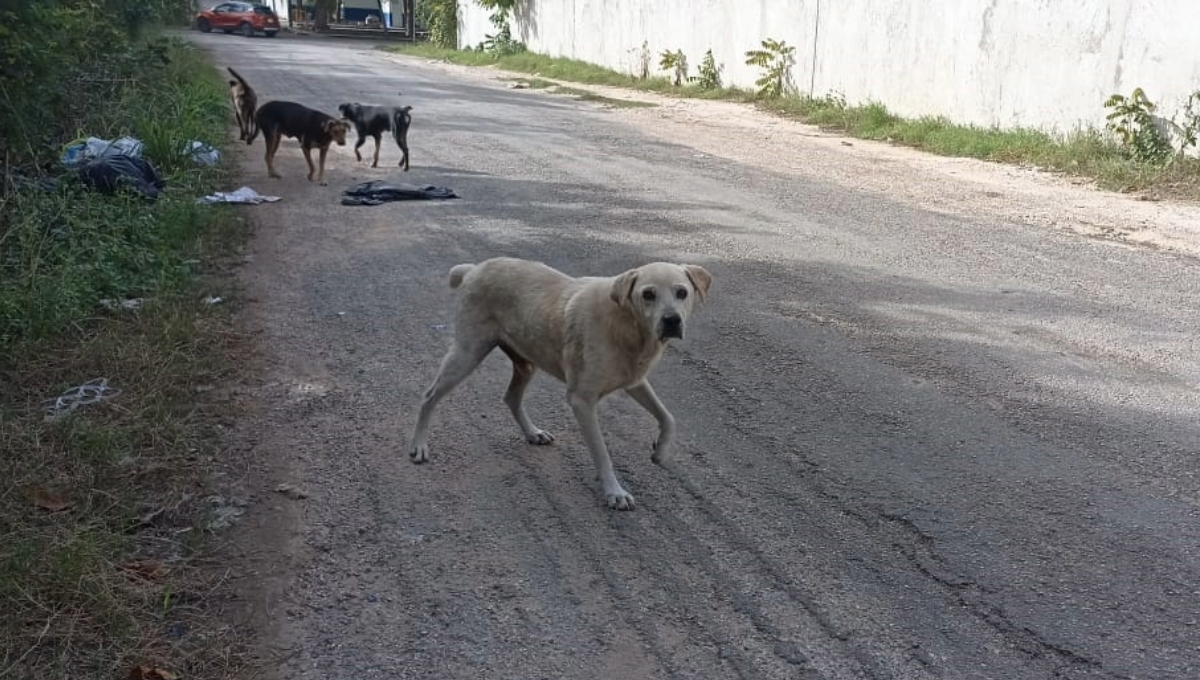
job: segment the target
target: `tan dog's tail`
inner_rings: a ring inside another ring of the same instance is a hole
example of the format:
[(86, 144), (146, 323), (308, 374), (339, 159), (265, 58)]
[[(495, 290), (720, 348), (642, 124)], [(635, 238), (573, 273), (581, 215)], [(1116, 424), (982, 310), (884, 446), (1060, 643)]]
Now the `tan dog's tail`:
[(238, 82), (230, 81), (230, 85), (232, 85), (240, 83), (243, 87), (249, 88), (250, 87), (243, 77), (239, 74), (231, 67), (227, 67), (227, 71), (237, 79)]
[(449, 285), (453, 289), (457, 289), (461, 284), (465, 276), (475, 265), (467, 263), (469, 264), (460, 264), (451, 268), (450, 273)]

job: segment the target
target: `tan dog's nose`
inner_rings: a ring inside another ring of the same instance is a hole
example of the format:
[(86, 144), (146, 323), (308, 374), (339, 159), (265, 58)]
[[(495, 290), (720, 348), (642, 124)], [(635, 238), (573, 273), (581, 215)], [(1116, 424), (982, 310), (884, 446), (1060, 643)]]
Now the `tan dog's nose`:
[(677, 312), (669, 312), (662, 317), (661, 322), (661, 330), (660, 337), (664, 339), (669, 338), (674, 338), (683, 339), (683, 319)]

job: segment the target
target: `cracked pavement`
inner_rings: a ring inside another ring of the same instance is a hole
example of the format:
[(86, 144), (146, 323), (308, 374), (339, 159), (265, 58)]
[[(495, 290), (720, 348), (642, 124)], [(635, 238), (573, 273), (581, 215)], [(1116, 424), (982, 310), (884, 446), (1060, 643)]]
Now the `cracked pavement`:
[[(297, 143), (285, 140), (277, 161), (286, 179), (267, 180), (259, 142), (241, 158), (241, 183), (284, 200), (244, 210), (256, 229), (244, 270), (243, 324), (259, 349), (247, 369), (246, 413), (231, 443), (252, 461), (247, 518), (237, 531), (248, 552), (238, 570), (278, 678), (926, 679), (1139, 678), (1158, 680), (1200, 678), (1200, 462), (1197, 261), (1184, 253), (1071, 230), (1088, 204), (1103, 221), (1109, 201), (1142, 211), (1159, 209), (1027, 173), (838, 139), (782, 120), (752, 149), (743, 128), (671, 115), (672, 108), (617, 110), (542, 92), (509, 89), (498, 74), (382, 54), (358, 41), (188, 35), (244, 75), (263, 100), (289, 98), (333, 113), (341, 101), (413, 105), (411, 173), (396, 172), (399, 151), (386, 139), (378, 170), (354, 161), (350, 145), (331, 151), (327, 188), (305, 183)], [(414, 467), (404, 454), (417, 406), (450, 337), (449, 267), (497, 255), (536, 258), (574, 275), (611, 275), (653, 258), (699, 263), (715, 275), (711, 298), (651, 378), (679, 424), (678, 444), (668, 470), (650, 464), (654, 420), (624, 395), (605, 401), (600, 418), (619, 473), (639, 504), (635, 513), (607, 511), (561, 385), (541, 374), (527, 393), (530, 416), (557, 437), (549, 448), (526, 445), (501, 400), (510, 366), (499, 352), (442, 403), (430, 432), (431, 463)], [(356, 207), (339, 206), (339, 191), (357, 180), (384, 178), (453, 188), (463, 199)], [(309, 497), (288, 500), (271, 491), (280, 483), (299, 485)], [(1198, 217), (1194, 207), (1170, 206), (1181, 222)], [(1035, 206), (1039, 219), (1023, 219), (1012, 207)]]

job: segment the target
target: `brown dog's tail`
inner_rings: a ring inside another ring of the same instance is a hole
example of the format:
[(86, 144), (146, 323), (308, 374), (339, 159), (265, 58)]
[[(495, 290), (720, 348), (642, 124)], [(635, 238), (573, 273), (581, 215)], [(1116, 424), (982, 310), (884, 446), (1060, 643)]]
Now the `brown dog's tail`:
[(476, 265), (467, 263), (469, 264), (460, 264), (451, 268), (450, 273), (449, 285), (453, 289), (457, 289), (462, 283), (465, 276)]

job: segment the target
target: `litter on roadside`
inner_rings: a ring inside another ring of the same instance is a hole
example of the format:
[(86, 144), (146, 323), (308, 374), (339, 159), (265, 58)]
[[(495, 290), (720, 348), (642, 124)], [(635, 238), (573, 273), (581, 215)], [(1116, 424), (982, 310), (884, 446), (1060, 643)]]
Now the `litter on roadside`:
[(230, 203), (239, 204), (259, 204), (265, 202), (275, 202), (280, 200), (280, 197), (264, 195), (260, 194), (251, 188), (244, 186), (232, 192), (219, 192), (197, 199), (198, 204)]
[(42, 405), (46, 413), (44, 420), (48, 422), (54, 421), (82, 406), (98, 403), (120, 394), (120, 389), (109, 388), (107, 378), (98, 378), (69, 389), (57, 397), (45, 400)]
[(131, 188), (149, 199), (156, 199), (167, 184), (151, 164), (139, 156), (116, 154), (106, 154), (99, 157), (88, 160), (78, 167), (78, 173), (81, 181), (86, 185), (102, 193), (109, 194), (114, 193), (124, 187)]
[(205, 166), (215, 166), (220, 160), (221, 156), (219, 151), (212, 146), (199, 141), (194, 140), (189, 143), (187, 150), (187, 155), (195, 162)]
[(144, 298), (134, 298), (118, 300), (110, 299), (105, 298), (98, 301), (101, 306), (110, 311), (123, 310), (130, 311), (134, 311), (140, 308), (144, 302)]
[(77, 167), (91, 160), (110, 155), (120, 155), (140, 158), (142, 154), (143, 144), (140, 140), (130, 137), (123, 137), (116, 140), (106, 140), (94, 137), (90, 137), (73, 143), (65, 147), (61, 160), (62, 164), (68, 167)]
[(203, 303), (209, 305), (215, 305), (219, 304), (223, 302), (223, 298), (219, 296), (207, 296), (201, 300)]
[(343, 192), (344, 196), (341, 202), (344, 205), (377, 205), (390, 201), (413, 200), (448, 199), (458, 198), (454, 191), (448, 188), (429, 186), (422, 187), (410, 184), (377, 180), (371, 180), (354, 185)]

